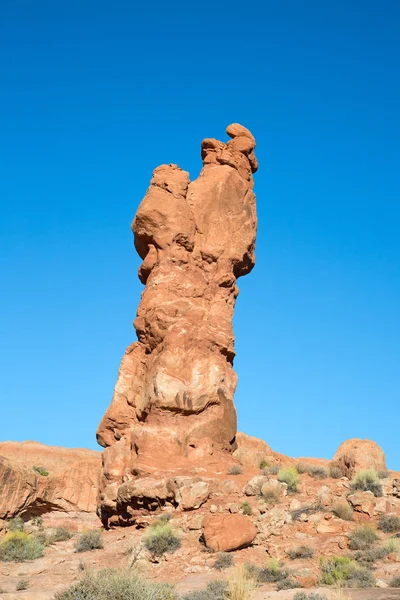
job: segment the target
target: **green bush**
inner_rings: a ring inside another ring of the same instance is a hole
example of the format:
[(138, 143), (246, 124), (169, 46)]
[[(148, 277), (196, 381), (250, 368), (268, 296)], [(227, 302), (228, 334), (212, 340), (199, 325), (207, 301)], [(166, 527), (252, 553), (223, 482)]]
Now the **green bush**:
[(270, 466), (269, 462), (265, 459), (262, 459), (259, 464), (260, 471), (261, 470), (271, 467)]
[(223, 570), (232, 566), (233, 564), (233, 558), (232, 554), (226, 553), (220, 553), (217, 557), (214, 563), (213, 567), (217, 570)]
[(56, 527), (47, 537), (47, 544), (51, 545), (52, 544), (63, 541), (67, 541), (73, 537), (72, 533), (67, 529), (63, 527)]
[(288, 492), (296, 492), (298, 489), (299, 475), (296, 469), (291, 467), (286, 467), (288, 468), (283, 468), (279, 470), (278, 475), (278, 481), (286, 483), (288, 487)]
[(41, 466), (33, 466), (33, 471), (34, 471), (40, 475), (46, 477), (50, 474), (49, 473), (46, 469)]
[(400, 576), (395, 576), (391, 579), (390, 583), (390, 587), (393, 588), (400, 588)]
[(292, 560), (304, 558), (312, 558), (314, 555), (314, 551), (311, 547), (304, 545), (299, 546), (299, 547), (292, 549), (288, 552), (288, 555)]
[(321, 582), (327, 585), (332, 585), (349, 579), (351, 570), (354, 563), (349, 557), (343, 556), (335, 556), (329, 559), (320, 558)]
[(151, 583), (140, 579), (134, 570), (123, 570), (107, 569), (94, 573), (85, 573), (83, 577), (79, 582), (72, 585), (67, 591), (56, 593), (54, 600), (162, 600), (178, 600), (178, 597), (171, 586), (164, 584)]
[(18, 581), (17, 585), (16, 586), (16, 591), (20, 591), (28, 589), (29, 585), (29, 581), (25, 579)]
[(25, 524), (21, 517), (17, 515), (17, 517), (9, 519), (6, 523), (6, 527), (7, 531), (12, 532), (23, 532), (25, 529)]
[(241, 511), (244, 515), (248, 516), (252, 515), (253, 511), (251, 505), (250, 506), (249, 502), (246, 501), (241, 504)]
[(374, 527), (370, 525), (361, 525), (352, 531), (349, 535), (349, 548), (352, 550), (365, 550), (370, 548), (380, 539)]
[(158, 521), (150, 527), (145, 537), (145, 546), (153, 555), (158, 557), (161, 556), (167, 552), (171, 553), (177, 550), (181, 544), (180, 540), (171, 524)]
[(400, 531), (400, 517), (393, 515), (380, 515), (378, 523), (378, 529), (386, 533), (395, 533)]
[(96, 530), (92, 530), (83, 533), (80, 535), (75, 544), (75, 552), (83, 552), (90, 551), (103, 548), (103, 544), (102, 535), (100, 531)]
[(350, 483), (350, 488), (353, 492), (358, 490), (365, 491), (371, 491), (376, 497), (380, 497), (383, 495), (382, 486), (379, 479), (377, 472), (373, 469), (365, 469), (367, 470), (362, 470), (356, 473), (354, 480)]
[(242, 468), (238, 465), (234, 465), (229, 469), (227, 473), (231, 475), (238, 475), (243, 473), (243, 472)]
[(0, 561), (9, 562), (20, 562), (29, 560), (33, 560), (42, 556), (44, 549), (44, 545), (33, 535), (28, 535), (27, 533), (19, 531), (15, 531), (6, 534), (0, 542)]
[(192, 591), (183, 596), (182, 600), (226, 600), (227, 582), (219, 580), (215, 580), (208, 583), (205, 589), (201, 590)]
[(352, 507), (347, 503), (349, 502), (343, 501), (339, 500), (335, 501), (332, 507), (332, 512), (338, 517), (342, 519), (347, 521), (351, 521), (353, 518), (353, 511)]

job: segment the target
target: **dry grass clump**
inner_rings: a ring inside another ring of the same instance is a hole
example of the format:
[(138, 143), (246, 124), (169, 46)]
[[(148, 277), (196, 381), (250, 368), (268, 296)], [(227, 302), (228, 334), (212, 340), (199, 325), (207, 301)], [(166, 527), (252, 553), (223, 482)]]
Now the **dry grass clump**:
[(380, 539), (375, 529), (372, 525), (365, 524), (358, 527), (353, 530), (349, 535), (349, 548), (352, 550), (365, 550), (370, 548)]
[(241, 504), (240, 509), (243, 515), (249, 516), (252, 515), (253, 511), (252, 507), (251, 506), (248, 501), (246, 501)]
[(54, 600), (155, 600), (179, 600), (172, 586), (165, 584), (159, 584), (145, 581), (139, 578), (135, 570), (125, 570), (108, 569), (93, 573), (87, 571), (79, 582), (72, 585), (67, 591), (56, 593)]
[(293, 600), (327, 600), (327, 597), (316, 592), (313, 592), (307, 593), (304, 591), (299, 591), (293, 596)]
[(386, 515), (384, 514), (379, 517), (378, 525), (378, 529), (386, 533), (395, 533), (400, 531), (400, 517), (393, 515)]
[(338, 500), (333, 503), (332, 511), (335, 515), (343, 520), (350, 521), (353, 519), (353, 508), (345, 501)]
[(56, 527), (51, 533), (46, 536), (46, 543), (49, 545), (59, 542), (63, 541), (67, 541), (73, 537), (73, 534), (67, 529), (63, 527)]
[(334, 479), (339, 479), (344, 476), (344, 474), (340, 466), (336, 464), (331, 464), (329, 468), (329, 476)]
[(213, 566), (216, 570), (223, 570), (228, 568), (232, 566), (233, 564), (233, 555), (229, 553), (223, 553), (219, 554), (216, 559)]
[(290, 550), (288, 553), (289, 558), (293, 560), (302, 558), (305, 559), (312, 558), (314, 555), (314, 549), (310, 547), (305, 545), (302, 545), (298, 547)]
[(16, 587), (16, 591), (22, 591), (28, 589), (29, 585), (29, 581), (25, 579), (23, 579), (18, 581)]
[(300, 462), (296, 465), (297, 472), (301, 474), (306, 473), (312, 477), (316, 479), (324, 479), (328, 477), (328, 471), (325, 467), (318, 465), (311, 465), (302, 461), (298, 461)]
[(160, 519), (160, 520), (150, 526), (144, 540), (145, 546), (153, 555), (158, 557), (168, 552), (169, 553), (175, 552), (181, 545), (180, 539), (170, 523)]
[(232, 475), (238, 475), (243, 473), (243, 472), (242, 468), (238, 465), (233, 465), (227, 472), (227, 474)]
[(390, 583), (390, 587), (393, 588), (400, 588), (400, 576), (395, 576), (391, 579)]
[(83, 533), (80, 535), (75, 544), (75, 552), (83, 552), (90, 551), (103, 548), (103, 541), (102, 536), (100, 531), (96, 530), (92, 530)]
[(376, 497), (380, 497), (383, 495), (382, 486), (377, 472), (373, 469), (365, 469), (357, 472), (353, 480), (350, 485), (350, 488), (353, 492), (358, 490), (365, 491), (371, 491)]
[(228, 585), (226, 581), (216, 580), (208, 583), (205, 589), (200, 590), (192, 591), (188, 593), (183, 596), (182, 600), (226, 600), (226, 596), (227, 590)]
[(261, 496), (267, 504), (273, 505), (279, 502), (280, 500), (280, 493), (276, 486), (272, 484), (264, 484), (262, 487)]
[(244, 565), (241, 565), (236, 567), (229, 573), (228, 582), (227, 598), (230, 600), (251, 600), (253, 592), (256, 588), (256, 584), (253, 578), (252, 579)]

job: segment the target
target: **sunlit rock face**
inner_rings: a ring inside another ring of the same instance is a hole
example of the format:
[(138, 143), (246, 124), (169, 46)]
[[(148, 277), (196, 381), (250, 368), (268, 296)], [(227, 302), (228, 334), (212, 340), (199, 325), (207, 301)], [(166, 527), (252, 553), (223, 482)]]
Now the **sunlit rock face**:
[[(145, 287), (134, 323), (138, 340), (128, 347), (122, 360), (113, 398), (98, 428), (97, 440), (104, 448), (99, 504), (100, 514), (105, 522), (114, 515), (129, 521), (138, 505), (150, 507), (151, 502), (138, 501), (137, 480), (163, 468), (164, 472), (206, 461), (217, 453), (235, 450), (236, 418), (234, 395), (237, 379), (233, 369), (234, 347), (232, 321), (238, 290), (235, 280), (251, 271), (255, 262), (254, 252), (257, 222), (253, 178), (257, 163), (254, 153), (255, 141), (251, 133), (238, 123), (227, 127), (228, 143), (209, 138), (202, 141), (203, 168), (198, 178), (190, 183), (189, 174), (173, 164), (161, 166), (155, 169), (149, 188), (139, 207), (132, 224), (135, 248), (143, 261), (139, 269), (139, 277)], [(127, 496), (126, 487), (136, 481), (133, 496)]]

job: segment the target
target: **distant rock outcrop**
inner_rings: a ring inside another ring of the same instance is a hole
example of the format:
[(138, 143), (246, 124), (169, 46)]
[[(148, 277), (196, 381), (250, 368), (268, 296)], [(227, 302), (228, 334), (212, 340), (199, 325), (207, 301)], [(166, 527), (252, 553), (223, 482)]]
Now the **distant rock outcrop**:
[(104, 448), (99, 510), (104, 521), (116, 513), (122, 518), (129, 518), (129, 506), (124, 501), (124, 510), (119, 503), (121, 485), (127, 486), (138, 477), (151, 474), (154, 469), (181, 465), (186, 461), (198, 463), (215, 452), (235, 450), (236, 416), (233, 400), (237, 378), (232, 366), (235, 353), (232, 320), (238, 291), (236, 279), (250, 272), (255, 262), (256, 210), (252, 175), (257, 169), (254, 137), (246, 128), (234, 123), (226, 129), (231, 140), (226, 143), (213, 139), (205, 139), (202, 144), (203, 167), (199, 177), (190, 183), (188, 174), (175, 165), (163, 165), (155, 169), (148, 192), (142, 201), (132, 224), (136, 249), (143, 261), (138, 275), (145, 287), (134, 324), (139, 339), (126, 350), (122, 361), (113, 399), (98, 428), (97, 440)]
[(45, 514), (52, 511), (93, 513), (96, 508), (96, 501), (101, 463), (101, 456), (99, 452), (83, 449), (74, 449), (46, 446), (41, 443), (29, 442), (0, 442), (0, 520), (8, 519), (17, 515), (28, 518), (32, 516)]

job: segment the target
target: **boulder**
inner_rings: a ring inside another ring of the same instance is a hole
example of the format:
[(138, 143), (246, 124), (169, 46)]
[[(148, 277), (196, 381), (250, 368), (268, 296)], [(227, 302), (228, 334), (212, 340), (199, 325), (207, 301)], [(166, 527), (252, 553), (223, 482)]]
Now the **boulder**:
[(386, 470), (386, 462), (385, 455), (381, 447), (374, 442), (366, 439), (354, 439), (347, 440), (340, 445), (333, 459), (333, 463), (339, 465), (346, 476), (350, 478), (359, 470), (372, 468), (378, 470)]
[(203, 522), (203, 534), (205, 543), (208, 549), (218, 552), (227, 552), (236, 550), (250, 545), (257, 535), (257, 530), (249, 518), (241, 514), (223, 514), (221, 515), (210, 515), (206, 517)]
[(254, 477), (250, 480), (246, 484), (243, 489), (243, 493), (248, 496), (255, 496), (260, 495), (262, 486), (269, 481), (269, 477), (260, 475)]
[(266, 442), (260, 439), (253, 437), (241, 432), (238, 432), (236, 438), (237, 448), (232, 455), (244, 466), (259, 468), (260, 464), (264, 460), (273, 464), (275, 461), (273, 452)]
[(191, 510), (198, 509), (208, 499), (209, 495), (209, 484), (203, 481), (199, 481), (190, 485), (183, 486), (180, 490), (180, 507), (184, 510)]
[(268, 481), (264, 482), (261, 487), (261, 495), (265, 495), (267, 493), (271, 490), (274, 490), (281, 497), (287, 496), (287, 488), (288, 488), (287, 484), (283, 482), (279, 482), (278, 480), (274, 479), (268, 479)]
[(349, 495), (347, 499), (356, 512), (367, 514), (372, 517), (375, 513), (376, 499), (373, 493), (369, 491), (357, 491), (353, 494)]

